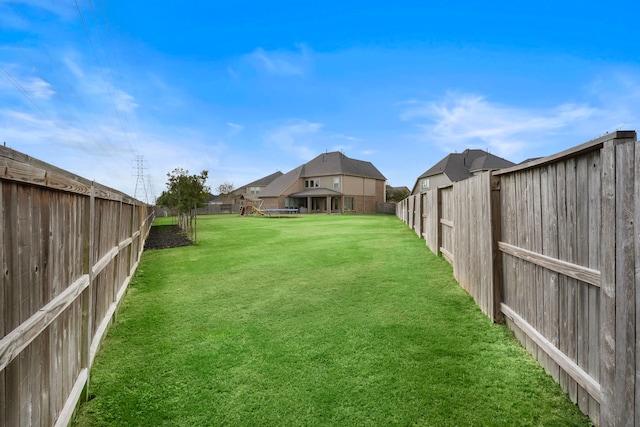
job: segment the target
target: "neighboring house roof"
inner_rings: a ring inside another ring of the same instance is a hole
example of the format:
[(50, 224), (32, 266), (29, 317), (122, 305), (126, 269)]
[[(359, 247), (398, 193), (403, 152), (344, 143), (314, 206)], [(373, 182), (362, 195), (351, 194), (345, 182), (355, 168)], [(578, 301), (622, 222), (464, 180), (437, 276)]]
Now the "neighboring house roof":
[(470, 178), (476, 173), (482, 171), (496, 170), (516, 165), (514, 163), (480, 149), (468, 149), (460, 153), (453, 153), (448, 155), (418, 177), (414, 186), (414, 192), (420, 179), (434, 176), (442, 174), (446, 176), (451, 182), (455, 182)]
[(272, 182), (265, 188), (261, 192), (260, 197), (278, 197), (288, 188), (301, 177), (301, 173), (303, 166), (299, 166), (276, 179)]
[(543, 157), (533, 157), (524, 160), (519, 163), (519, 165), (521, 165), (527, 163), (532, 162), (541, 158)]
[(473, 176), (473, 172), (502, 169), (503, 168), (514, 166), (514, 163), (502, 158), (496, 156), (483, 150), (475, 149), (468, 149), (461, 153), (453, 153), (448, 155), (424, 173), (420, 175), (418, 179), (432, 176), (440, 174), (444, 174), (453, 182), (463, 180)]
[(277, 172), (257, 180), (245, 185), (240, 188), (249, 187), (265, 187), (279, 177), (283, 175), (282, 171), (277, 171)]
[[(496, 156), (489, 153), (487, 153), (478, 157), (473, 160), (469, 169), (470, 172), (486, 171), (493, 170), (497, 170), (501, 169), (515, 165), (514, 163), (505, 159)], [(477, 150), (481, 152), (483, 150)]]
[(272, 182), (283, 175), (283, 173), (279, 171), (259, 179), (248, 184), (242, 186), (234, 190), (230, 194), (231, 196), (236, 197), (243, 194), (248, 193), (250, 187), (264, 187), (268, 186)]
[[(383, 180), (387, 180), (374, 165), (370, 162), (352, 159), (340, 152), (329, 152), (320, 155), (308, 162), (296, 168), (277, 178), (272, 182), (261, 192), (260, 197), (277, 197), (283, 194), (283, 192), (298, 180), (302, 178), (336, 175), (345, 175), (370, 178)], [(314, 189), (321, 190), (323, 194), (307, 194), (311, 196), (329, 195), (342, 194), (328, 189)], [(307, 190), (296, 194), (299, 198), (304, 194), (313, 192), (315, 190)]]
[(222, 195), (216, 195), (209, 193), (209, 196), (207, 200), (207, 203), (211, 204), (222, 203)]

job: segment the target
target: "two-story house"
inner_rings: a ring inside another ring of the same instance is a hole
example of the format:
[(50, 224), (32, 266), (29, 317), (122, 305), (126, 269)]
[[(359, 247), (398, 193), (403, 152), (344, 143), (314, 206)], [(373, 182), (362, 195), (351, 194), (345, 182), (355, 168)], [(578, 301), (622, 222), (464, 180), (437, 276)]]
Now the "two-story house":
[(329, 152), (323, 154), (275, 179), (260, 194), (263, 209), (297, 208), (302, 212), (312, 212), (341, 213), (345, 212), (376, 213), (376, 202), (385, 202), (385, 187), (386, 179), (372, 163), (350, 158), (340, 152)]

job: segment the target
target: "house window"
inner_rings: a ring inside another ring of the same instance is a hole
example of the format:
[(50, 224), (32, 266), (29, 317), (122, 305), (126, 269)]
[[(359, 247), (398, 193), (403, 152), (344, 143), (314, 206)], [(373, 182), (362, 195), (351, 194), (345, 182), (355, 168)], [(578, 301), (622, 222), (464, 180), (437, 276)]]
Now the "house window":
[(344, 209), (347, 211), (353, 211), (354, 209), (354, 198), (352, 197), (345, 197), (344, 200)]
[(424, 191), (429, 190), (430, 185), (429, 180), (428, 178), (421, 180), (421, 191)]
[(250, 187), (250, 194), (255, 195), (260, 194), (260, 187)]
[(319, 187), (319, 180), (315, 180), (315, 187)]
[(340, 179), (341, 178), (337, 177), (333, 179), (333, 188), (335, 189), (339, 189), (340, 183)]

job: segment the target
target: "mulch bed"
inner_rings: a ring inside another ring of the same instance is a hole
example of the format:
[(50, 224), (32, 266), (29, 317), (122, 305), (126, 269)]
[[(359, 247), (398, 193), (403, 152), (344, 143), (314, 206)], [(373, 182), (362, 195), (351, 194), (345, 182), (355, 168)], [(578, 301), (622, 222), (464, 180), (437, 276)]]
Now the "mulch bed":
[(145, 250), (152, 249), (164, 249), (192, 245), (193, 242), (187, 238), (185, 232), (176, 225), (161, 225), (159, 226), (152, 226), (145, 244)]

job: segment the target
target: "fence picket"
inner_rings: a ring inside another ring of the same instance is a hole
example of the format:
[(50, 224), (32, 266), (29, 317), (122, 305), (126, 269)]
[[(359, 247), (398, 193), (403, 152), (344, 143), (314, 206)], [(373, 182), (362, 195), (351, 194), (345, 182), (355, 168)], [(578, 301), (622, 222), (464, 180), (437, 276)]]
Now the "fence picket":
[(634, 292), (635, 280), (635, 231), (633, 226), (634, 216), (634, 175), (635, 144), (621, 144), (615, 146), (616, 182), (616, 215), (615, 219), (616, 229), (616, 264), (615, 317), (616, 333), (615, 382), (614, 389), (617, 403), (615, 421), (615, 426), (633, 426), (636, 418), (629, 415), (634, 413), (634, 397), (635, 387), (633, 381), (636, 377), (635, 364), (635, 351), (630, 351), (635, 345), (636, 334), (634, 322), (629, 319), (635, 319), (635, 296)]
[[(2, 276), (0, 283), (0, 304), (4, 304), (5, 298), (5, 290), (7, 287), (5, 271), (7, 271), (6, 264), (4, 244), (0, 244), (0, 273)], [(0, 424), (6, 425), (6, 404), (5, 399), (0, 399)], [(0, 209), (0, 242), (5, 242), (5, 237), (4, 226), (5, 222), (4, 217), (4, 209)], [(5, 375), (5, 370), (0, 370), (0, 396), (6, 396)], [(5, 324), (5, 317), (4, 312), (0, 315), (0, 337), (4, 337), (6, 335)], [(4, 206), (4, 195), (5, 183), (0, 179), (0, 206)]]
[[(589, 217), (588, 231), (589, 235), (588, 267), (597, 270), (601, 270), (600, 259), (600, 235), (601, 211), (600, 196), (601, 192), (600, 175), (601, 168), (600, 161), (600, 154), (597, 150), (588, 155), (588, 171)], [(599, 289), (589, 285), (588, 290), (588, 309), (589, 316), (588, 323), (588, 372), (598, 383), (600, 379), (600, 312), (599, 302), (600, 294)], [(599, 425), (600, 404), (589, 395), (589, 416), (595, 423)]]
[[(542, 205), (542, 254), (550, 258), (558, 259), (558, 222), (556, 165), (548, 165), (542, 169), (541, 177)], [(544, 300), (543, 333), (554, 346), (558, 348), (558, 282), (559, 272), (546, 268), (543, 272), (543, 290)], [(559, 382), (559, 365), (550, 358), (547, 358), (545, 367), (547, 371), (555, 380)]]

